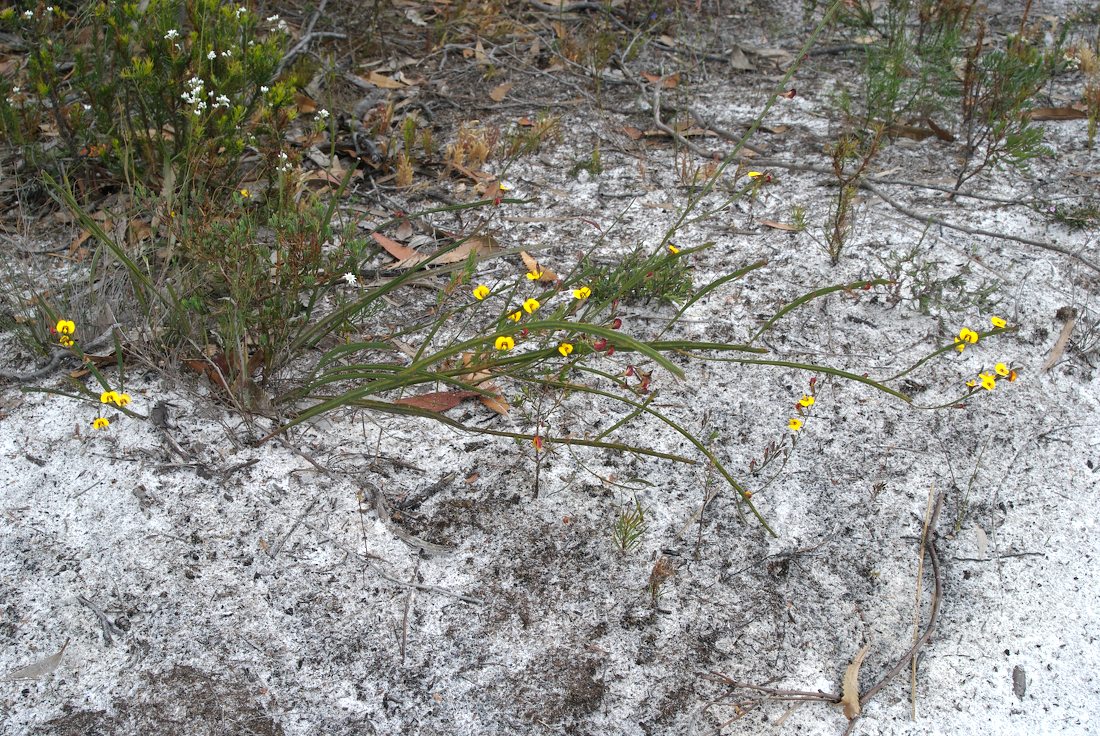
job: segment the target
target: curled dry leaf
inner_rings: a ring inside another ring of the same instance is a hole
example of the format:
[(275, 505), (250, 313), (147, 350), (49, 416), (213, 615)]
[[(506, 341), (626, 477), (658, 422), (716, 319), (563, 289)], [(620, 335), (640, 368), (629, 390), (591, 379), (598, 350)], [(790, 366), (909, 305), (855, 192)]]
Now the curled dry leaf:
[(540, 282), (551, 283), (556, 281), (560, 278), (556, 273), (540, 264), (535, 258), (525, 251), (521, 251), (520, 255), (528, 272), (540, 274), (538, 281)]
[(842, 683), (842, 697), (840, 701), (845, 717), (851, 720), (859, 716), (861, 708), (860, 703), (858, 681), (859, 671), (864, 659), (868, 652), (870, 647), (869, 643), (862, 647), (846, 670)]

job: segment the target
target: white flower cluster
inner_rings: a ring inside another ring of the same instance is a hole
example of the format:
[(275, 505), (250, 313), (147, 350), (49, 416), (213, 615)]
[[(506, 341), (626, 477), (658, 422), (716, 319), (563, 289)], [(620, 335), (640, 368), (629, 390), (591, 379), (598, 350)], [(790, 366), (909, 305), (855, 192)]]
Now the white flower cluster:
[(289, 28), (286, 22), (280, 18), (278, 14), (270, 16), (266, 19), (269, 23), (275, 24), (275, 29), (280, 32), (287, 32)]
[(179, 31), (176, 29), (170, 29), (164, 34), (163, 38), (166, 40), (173, 40), (179, 37)]
[(190, 89), (182, 93), (180, 98), (193, 107), (193, 111), (196, 116), (201, 115), (202, 111), (208, 106), (204, 98), (203, 100), (204, 87), (204, 83), (202, 79), (198, 77), (192, 77), (188, 82)]
[(277, 173), (288, 173), (294, 169), (288, 159), (288, 155), (284, 152), (280, 152), (278, 157), (280, 162), (276, 169)]
[(249, 11), (243, 6), (239, 6), (235, 12), (235, 18), (239, 19)]

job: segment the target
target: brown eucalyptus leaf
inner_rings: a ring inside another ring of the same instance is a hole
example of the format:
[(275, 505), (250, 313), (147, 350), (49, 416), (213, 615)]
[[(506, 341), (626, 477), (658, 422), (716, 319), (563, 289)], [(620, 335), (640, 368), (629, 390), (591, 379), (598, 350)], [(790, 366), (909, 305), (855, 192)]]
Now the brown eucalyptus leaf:
[[(444, 265), (465, 261), (472, 253), (480, 256), (486, 255), (497, 249), (497, 245), (491, 237), (486, 236), (467, 239), (462, 245), (432, 260), (431, 265)], [(400, 261), (391, 266), (395, 269), (408, 269), (428, 260), (431, 256), (418, 253), (414, 256)]]
[(435, 392), (399, 399), (393, 402), (397, 405), (410, 406), (438, 413), (444, 412), (453, 408), (468, 398), (480, 395), (474, 391), (465, 390), (463, 391), (451, 391)]
[(540, 264), (535, 258), (525, 251), (521, 251), (520, 254), (522, 260), (529, 273), (536, 273), (540, 275), (537, 281), (541, 282), (550, 283), (557, 281), (559, 277), (556, 273)]
[(425, 258), (422, 254), (390, 238), (379, 233), (372, 233), (372, 238), (388, 253), (400, 262), (416, 258)]

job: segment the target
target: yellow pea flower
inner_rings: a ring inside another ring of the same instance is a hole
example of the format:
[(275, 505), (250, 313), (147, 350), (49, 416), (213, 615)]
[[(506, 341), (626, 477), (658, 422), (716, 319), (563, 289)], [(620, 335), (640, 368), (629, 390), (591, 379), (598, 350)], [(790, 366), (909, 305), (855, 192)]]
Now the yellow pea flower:
[(811, 407), (815, 402), (815, 397), (807, 395), (803, 395), (798, 404), (805, 408)]
[(479, 301), (483, 300), (490, 295), (490, 288), (483, 284), (479, 284), (472, 292), (474, 297)]
[(501, 336), (496, 339), (495, 344), (495, 348), (499, 351), (508, 351), (514, 348), (515, 343), (513, 338), (506, 336)]
[(129, 394), (125, 393), (122, 393), (117, 395), (115, 399), (115, 403), (120, 407), (124, 407), (131, 403), (131, 398)]
[(992, 374), (982, 373), (977, 376), (980, 379), (982, 388), (988, 391), (992, 391), (995, 387), (996, 381)]
[(526, 275), (527, 279), (534, 281), (539, 279), (543, 277), (543, 272), (539, 271), (529, 271)]
[(574, 348), (572, 344), (566, 342), (562, 342), (558, 347), (558, 351), (562, 356), (567, 357), (573, 352)]
[(573, 295), (575, 299), (582, 300), (586, 299), (590, 297), (592, 292), (589, 286), (583, 286), (573, 291)]
[(747, 176), (751, 179), (755, 179), (763, 176), (762, 172), (756, 171), (748, 171)]
[(119, 400), (119, 396), (116, 392), (112, 391), (106, 391), (101, 394), (100, 401), (104, 404), (115, 403), (117, 404)]
[(66, 335), (62, 335), (59, 339), (59, 344), (63, 347), (69, 348), (73, 346), (74, 342), (71, 338)]
[(977, 385), (977, 380), (975, 379), (970, 379), (965, 382), (965, 385), (969, 388), (975, 388)]
[(57, 333), (64, 335), (71, 335), (75, 333), (75, 325), (74, 321), (61, 319), (57, 323), (55, 328)]
[(993, 327), (1000, 329), (1004, 329), (1007, 325), (1006, 321), (1002, 318), (998, 316), (993, 316), (990, 321)]
[(957, 338), (955, 340), (957, 351), (962, 352), (967, 344), (976, 344), (979, 340), (979, 334), (965, 327), (960, 330)]
[(667, 247), (671, 254), (675, 255), (680, 253), (680, 248), (675, 245), (670, 243)]
[(797, 432), (801, 429), (803, 425), (803, 421), (797, 418), (791, 418), (788, 423), (789, 429), (793, 432)]
[(98, 430), (105, 429), (110, 426), (110, 422), (106, 418), (100, 417), (94, 420), (92, 425), (94, 430)]
[(1011, 371), (1006, 364), (1002, 363), (997, 363), (994, 369), (996, 374), (1003, 377), (1008, 377)]
[(533, 298), (529, 298), (522, 303), (523, 310), (530, 314), (540, 308), (541, 304), (537, 299)]
[(518, 310), (514, 312), (507, 315), (507, 319), (517, 323), (521, 320), (522, 316), (522, 312)]

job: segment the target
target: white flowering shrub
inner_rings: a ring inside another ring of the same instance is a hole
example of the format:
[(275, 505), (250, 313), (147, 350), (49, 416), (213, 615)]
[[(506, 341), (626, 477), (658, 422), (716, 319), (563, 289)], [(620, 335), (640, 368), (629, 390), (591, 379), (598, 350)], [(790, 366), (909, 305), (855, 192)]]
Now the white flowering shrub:
[[(56, 172), (55, 158), (64, 156), (70, 174), (94, 179), (103, 174), (142, 184), (157, 192), (167, 177), (185, 195), (229, 185), (246, 145), (255, 145), (272, 162), (276, 159), (283, 130), (293, 115), (293, 86), (273, 81), (287, 40), (286, 24), (276, 16), (263, 19), (244, 6), (212, 0), (152, 0), (143, 8), (137, 2), (100, 2), (73, 16), (54, 6), (1, 12), (2, 28), (23, 37), (31, 49), (25, 69), (0, 83), (0, 125), (7, 140), (25, 146), (33, 166)], [(55, 139), (63, 145), (44, 145)]]

